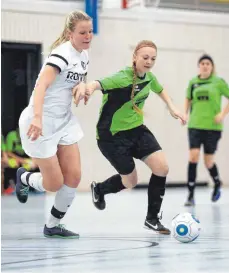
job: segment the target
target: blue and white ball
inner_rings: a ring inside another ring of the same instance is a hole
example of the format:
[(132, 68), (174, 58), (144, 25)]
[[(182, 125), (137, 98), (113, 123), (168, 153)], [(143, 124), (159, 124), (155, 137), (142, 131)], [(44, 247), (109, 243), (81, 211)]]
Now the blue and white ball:
[(172, 236), (177, 240), (183, 243), (187, 243), (192, 242), (197, 239), (200, 233), (201, 229), (200, 223), (198, 219), (190, 213), (186, 212), (185, 213), (181, 213), (175, 216), (172, 221)]

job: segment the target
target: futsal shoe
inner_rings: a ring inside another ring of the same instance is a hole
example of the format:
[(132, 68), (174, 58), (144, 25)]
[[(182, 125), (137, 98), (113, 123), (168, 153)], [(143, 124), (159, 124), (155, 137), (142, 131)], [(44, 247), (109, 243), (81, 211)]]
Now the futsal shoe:
[(106, 206), (105, 199), (104, 200), (104, 195), (100, 194), (99, 191), (98, 185), (94, 180), (91, 184), (92, 200), (95, 207), (100, 210), (104, 210)]
[(189, 194), (188, 198), (184, 205), (185, 206), (190, 206), (188, 207), (192, 206), (195, 206), (195, 202), (194, 199), (193, 194)]
[(29, 190), (30, 187), (29, 186), (22, 183), (21, 179), (21, 175), (26, 172), (26, 169), (25, 169), (21, 167), (17, 170), (16, 175), (16, 195), (18, 200), (22, 203), (26, 203), (28, 198)]
[(79, 239), (79, 234), (72, 232), (66, 229), (64, 225), (62, 224), (60, 224), (52, 228), (48, 228), (45, 224), (44, 228), (43, 233), (45, 237), (50, 238), (70, 239)]
[(170, 230), (162, 225), (159, 218), (155, 218), (157, 219), (150, 219), (152, 220), (147, 219), (145, 220), (144, 227), (148, 229), (152, 230), (160, 234), (169, 235), (171, 234)]
[(221, 182), (217, 183), (215, 183), (214, 189), (212, 195), (212, 202), (214, 202), (218, 201), (221, 195), (221, 189), (220, 191), (221, 187)]

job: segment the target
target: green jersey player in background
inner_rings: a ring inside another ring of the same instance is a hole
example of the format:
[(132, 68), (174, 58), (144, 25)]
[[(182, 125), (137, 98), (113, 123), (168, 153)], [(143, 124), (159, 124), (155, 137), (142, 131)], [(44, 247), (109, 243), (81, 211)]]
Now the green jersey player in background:
[(161, 234), (170, 234), (170, 230), (165, 227), (161, 224), (159, 214), (165, 191), (166, 177), (168, 173), (168, 167), (165, 155), (156, 139), (149, 129), (143, 123), (143, 113), (142, 109), (147, 98), (151, 91), (160, 96), (167, 105), (170, 112), (173, 117), (186, 123), (181, 113), (176, 109), (167, 93), (159, 83), (154, 75), (150, 72), (155, 62), (157, 55), (157, 47), (152, 41), (141, 41), (134, 50), (132, 67), (128, 67), (111, 76), (98, 81), (93, 81), (87, 85), (87, 94), (86, 101), (95, 90), (102, 90), (103, 96), (103, 100), (99, 120), (97, 126), (97, 141), (99, 149), (116, 170), (118, 174), (112, 176), (103, 182), (99, 183), (93, 182), (91, 185), (93, 202), (96, 207), (101, 210), (105, 209), (105, 205), (104, 195), (111, 193), (116, 193), (124, 189), (134, 187), (138, 181), (134, 158), (142, 160), (151, 170), (152, 174), (149, 182), (148, 191), (148, 210), (144, 226)]
[(189, 153), (188, 176), (188, 187), (189, 193), (188, 198), (185, 204), (187, 206), (191, 206), (195, 204), (194, 199), (194, 192), (196, 180), (196, 170), (199, 159), (201, 145), (203, 145), (204, 153), (204, 159), (205, 165), (209, 172), (214, 182), (214, 189), (212, 195), (212, 201), (215, 202), (220, 198), (220, 189), (221, 183), (218, 170), (214, 159), (214, 155), (217, 149), (217, 145), (220, 138), (223, 127), (222, 123), (229, 110), (229, 101), (223, 111), (221, 108), (221, 100), (223, 96), (229, 99), (229, 88), (226, 82), (220, 77), (216, 76), (214, 72), (215, 68), (213, 60), (209, 55), (202, 55), (198, 61), (199, 67), (199, 75), (193, 78), (189, 83), (187, 90), (187, 94), (185, 102), (185, 111), (187, 115), (190, 109), (190, 112), (188, 125), (189, 145), (190, 149)]

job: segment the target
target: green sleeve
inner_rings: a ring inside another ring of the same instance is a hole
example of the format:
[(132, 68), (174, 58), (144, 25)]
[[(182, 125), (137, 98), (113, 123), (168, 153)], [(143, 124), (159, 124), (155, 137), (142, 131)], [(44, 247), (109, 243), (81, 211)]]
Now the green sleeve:
[(6, 143), (5, 145), (3, 134), (1, 137), (1, 151), (4, 152), (6, 151)]
[(123, 72), (124, 71), (120, 71), (115, 74), (109, 77), (104, 78), (100, 80), (98, 80), (102, 88), (102, 92), (105, 93), (106, 93), (115, 89), (121, 88), (128, 85), (127, 80), (127, 78)]
[(13, 148), (16, 137), (16, 132), (14, 131), (12, 131), (8, 133), (6, 139), (6, 150), (9, 152), (13, 152)]
[(151, 86), (151, 90), (156, 93), (160, 93), (164, 90), (163, 89), (162, 85), (158, 82), (157, 78), (153, 75), (151, 82), (150, 81)]
[(222, 95), (228, 98), (229, 98), (229, 87), (225, 80), (223, 79), (221, 79), (220, 82), (220, 90)]
[(193, 85), (192, 81), (190, 81), (187, 88), (186, 93), (186, 98), (190, 100), (192, 99), (192, 93), (191, 95), (192, 91), (192, 85)]

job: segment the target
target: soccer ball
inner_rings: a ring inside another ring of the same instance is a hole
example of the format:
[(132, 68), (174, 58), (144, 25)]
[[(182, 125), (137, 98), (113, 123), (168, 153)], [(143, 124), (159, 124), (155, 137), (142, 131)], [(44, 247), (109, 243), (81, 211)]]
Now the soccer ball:
[(194, 216), (190, 213), (186, 212), (187, 213), (181, 213), (175, 216), (172, 221), (172, 236), (177, 240), (183, 243), (188, 243), (194, 241), (199, 236), (201, 228), (199, 220)]

